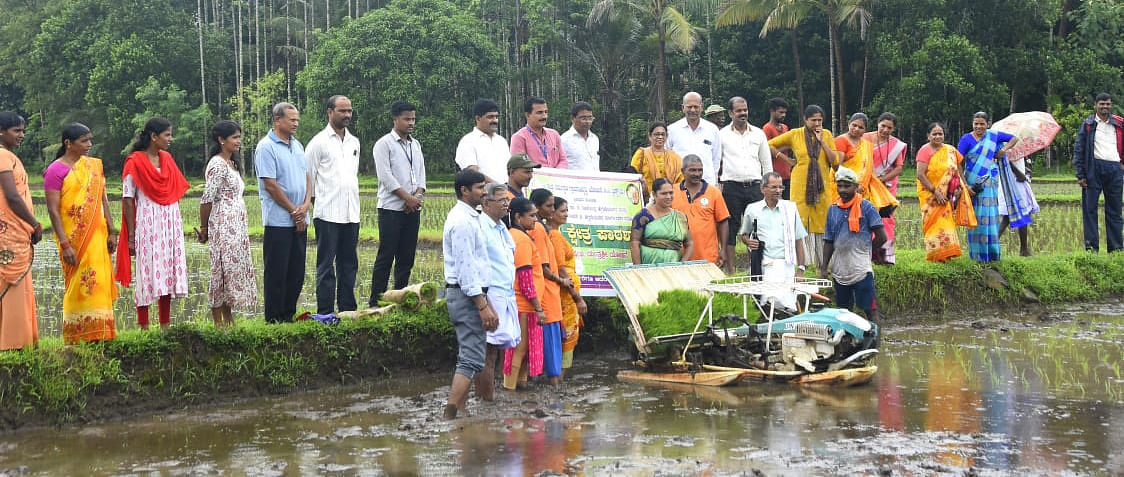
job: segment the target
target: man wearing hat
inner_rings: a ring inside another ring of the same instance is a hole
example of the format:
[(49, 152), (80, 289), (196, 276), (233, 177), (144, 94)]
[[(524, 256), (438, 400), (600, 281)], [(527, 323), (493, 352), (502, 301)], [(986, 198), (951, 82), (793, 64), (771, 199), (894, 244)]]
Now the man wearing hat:
[(725, 123), (726, 115), (725, 116), (726, 109), (720, 105), (712, 104), (705, 109), (704, 114), (705, 119), (713, 124), (720, 129), (724, 127)]
[[(841, 165), (835, 175), (838, 197), (828, 210), (824, 235), (824, 263), (828, 264), (833, 282), (836, 306), (846, 309), (861, 308), (869, 320), (875, 321), (875, 288), (871, 258), (871, 250), (882, 245), (887, 239), (882, 220), (876, 207), (857, 193), (859, 179), (857, 173)], [(827, 269), (820, 269), (820, 278), (827, 278)]]
[(507, 163), (508, 179), (506, 184), (507, 188), (507, 195), (509, 199), (520, 198), (525, 198), (524, 191), (533, 176), (533, 169), (542, 168), (541, 164), (533, 162), (527, 154), (520, 153), (511, 156)]

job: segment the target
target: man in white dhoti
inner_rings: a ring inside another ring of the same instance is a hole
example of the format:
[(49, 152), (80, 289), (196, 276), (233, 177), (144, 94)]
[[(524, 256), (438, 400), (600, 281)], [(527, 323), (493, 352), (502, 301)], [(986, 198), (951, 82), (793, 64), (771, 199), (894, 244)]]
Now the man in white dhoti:
[[(794, 202), (781, 199), (784, 189), (783, 180), (780, 175), (774, 172), (764, 174), (761, 189), (765, 199), (748, 205), (745, 210), (739, 234), (741, 240), (752, 251), (763, 248), (762, 270), (763, 280), (767, 282), (794, 283), (797, 272), (803, 273), (805, 260), (803, 247), (797, 246), (807, 233), (801, 221)], [(790, 310), (796, 310), (796, 294), (790, 291), (763, 298), (773, 301), (774, 305)]]

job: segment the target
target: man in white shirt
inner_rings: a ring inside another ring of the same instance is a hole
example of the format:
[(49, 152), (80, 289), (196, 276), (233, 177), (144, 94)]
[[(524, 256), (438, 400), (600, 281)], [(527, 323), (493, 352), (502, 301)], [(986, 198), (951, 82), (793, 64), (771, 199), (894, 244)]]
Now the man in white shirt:
[(572, 127), (561, 135), (562, 143), (565, 150), (570, 170), (600, 172), (599, 137), (590, 131), (594, 118), (592, 105), (584, 101), (579, 101), (571, 108), (571, 115)]
[(318, 314), (331, 314), (338, 303), (338, 311), (352, 311), (358, 309), (354, 291), (358, 267), (357, 246), (360, 224), (358, 169), (360, 157), (360, 141), (348, 131), (353, 113), (351, 101), (342, 95), (333, 95), (326, 103), (328, 125), (309, 142), (305, 152), (313, 186), (311, 192), (314, 201), (313, 218), (317, 242), (316, 289)]
[(475, 170), (484, 174), (488, 183), (503, 183), (507, 175), (506, 164), (510, 156), (508, 143), (506, 139), (498, 133), (499, 113), (499, 105), (491, 99), (478, 99), (473, 106), (473, 112), (475, 123), (474, 129), (463, 137), (458, 144), (455, 155), (455, 161), (460, 169)]
[(712, 185), (717, 184), (717, 171), (720, 165), (721, 157), (721, 147), (719, 137), (719, 129), (711, 122), (702, 120), (703, 104), (701, 94), (692, 91), (683, 96), (682, 109), (685, 117), (668, 126), (668, 134), (667, 147), (673, 150), (681, 157), (693, 154), (703, 159), (703, 180)]
[[(748, 123), (748, 105), (743, 97), (732, 97), (730, 101), (730, 111), (732, 122), (720, 130), (721, 154), (719, 177), (722, 194), (730, 213), (730, 230), (741, 230), (741, 219), (747, 205), (763, 200), (762, 187), (762, 177), (772, 171), (772, 161), (767, 139), (763, 130)], [(727, 273), (734, 271), (733, 261), (735, 253), (736, 237), (731, 233), (724, 251)]]

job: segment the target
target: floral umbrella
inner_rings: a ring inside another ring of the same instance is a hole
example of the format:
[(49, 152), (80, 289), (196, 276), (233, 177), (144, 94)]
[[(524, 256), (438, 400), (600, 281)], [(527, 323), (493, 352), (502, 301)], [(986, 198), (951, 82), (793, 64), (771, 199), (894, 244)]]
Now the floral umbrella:
[(992, 129), (1009, 133), (1018, 138), (1018, 143), (1008, 151), (1008, 157), (1013, 161), (1026, 157), (1049, 146), (1060, 129), (1059, 125), (1051, 114), (1039, 111), (1014, 113), (995, 123)]

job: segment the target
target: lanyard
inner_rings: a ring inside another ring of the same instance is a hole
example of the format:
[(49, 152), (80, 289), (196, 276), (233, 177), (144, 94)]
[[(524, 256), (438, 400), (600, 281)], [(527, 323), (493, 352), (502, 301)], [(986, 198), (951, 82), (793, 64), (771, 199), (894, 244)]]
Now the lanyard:
[(529, 128), (529, 125), (525, 126), (528, 131), (534, 140), (540, 151), (542, 155), (544, 162), (548, 160), (547, 153), (547, 145), (543, 143), (546, 141), (545, 133), (545, 128), (544, 131), (544, 137), (541, 143), (534, 131)]
[(410, 169), (410, 177), (411, 185), (415, 185), (417, 181), (414, 168), (412, 154), (412, 143), (407, 137), (407, 141), (397, 141), (399, 145), (402, 149), (404, 154), (407, 158), (409, 163)]

